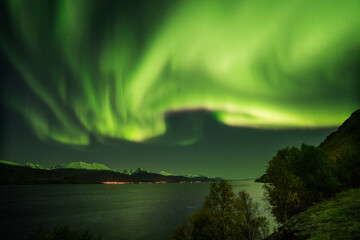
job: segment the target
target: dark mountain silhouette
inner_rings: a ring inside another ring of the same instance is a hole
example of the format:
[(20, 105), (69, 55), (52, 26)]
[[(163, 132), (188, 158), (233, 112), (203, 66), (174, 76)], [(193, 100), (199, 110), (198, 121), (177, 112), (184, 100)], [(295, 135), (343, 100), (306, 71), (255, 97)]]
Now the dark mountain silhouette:
[(330, 134), (319, 146), (321, 149), (329, 155), (329, 157), (334, 158), (338, 157), (347, 152), (360, 154), (360, 110), (356, 110), (338, 129), (338, 130)]
[[(0, 161), (0, 184), (37, 184), (41, 183), (45, 184), (54, 183), (87, 183), (92, 184), (108, 182), (122, 182), (129, 183), (152, 182), (159, 182), (174, 183), (183, 182), (206, 181), (212, 181), (221, 180), (221, 178), (195, 177), (175, 176), (166, 176), (144, 170), (140, 168), (130, 174), (125, 173), (112, 170), (106, 170), (104, 165), (93, 163), (94, 164), (80, 163), (70, 163), (63, 167), (59, 166), (52, 168), (41, 168), (33, 167), (34, 164), (26, 164), (22, 165), (11, 162)], [(97, 166), (100, 166), (100, 169), (96, 169)]]

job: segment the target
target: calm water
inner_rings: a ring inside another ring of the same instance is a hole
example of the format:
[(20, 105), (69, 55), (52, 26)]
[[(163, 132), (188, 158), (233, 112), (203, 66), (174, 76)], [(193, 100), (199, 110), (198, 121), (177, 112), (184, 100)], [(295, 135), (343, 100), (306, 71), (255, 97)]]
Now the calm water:
[[(117, 240), (121, 239), (132, 240), (156, 240), (167, 239), (174, 227), (178, 226), (187, 215), (201, 207), (206, 196), (209, 192), (210, 183), (187, 183), (185, 184), (143, 184), (121, 185), (18, 185), (0, 186), (0, 228), (1, 236), (9, 236), (8, 239), (23, 239), (31, 232), (38, 227), (50, 228), (58, 224), (69, 224), (72, 229), (79, 230), (89, 230), (93, 233), (102, 234), (104, 240)], [(264, 206), (262, 184), (251, 181), (237, 181), (231, 183), (235, 192), (244, 189), (248, 191), (253, 199), (260, 204), (261, 210), (265, 216), (269, 217), (269, 213), (264, 211)], [(270, 219), (272, 227), (274, 226), (274, 220)]]

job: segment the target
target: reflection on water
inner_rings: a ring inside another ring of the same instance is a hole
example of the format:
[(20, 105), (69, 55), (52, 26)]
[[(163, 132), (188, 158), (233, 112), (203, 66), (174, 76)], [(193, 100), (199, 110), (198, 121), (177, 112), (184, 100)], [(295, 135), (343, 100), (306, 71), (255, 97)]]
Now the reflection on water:
[[(210, 183), (185, 183), (183, 184), (142, 184), (120, 185), (16, 185), (0, 186), (1, 197), (0, 202), (0, 223), (2, 236), (12, 236), (8, 239), (22, 239), (34, 229), (41, 225), (45, 228), (51, 228), (58, 224), (69, 224), (73, 230), (89, 230), (93, 233), (102, 234), (104, 240), (126, 239), (131, 240), (143, 239), (152, 240), (166, 239), (175, 227), (180, 224), (187, 215), (201, 207), (206, 196), (209, 192)], [(254, 200), (260, 203), (262, 212), (264, 206), (262, 184), (251, 181), (237, 181), (231, 183), (235, 192), (245, 188)], [(271, 218), (271, 230), (275, 225)], [(268, 217), (269, 213), (263, 213)]]

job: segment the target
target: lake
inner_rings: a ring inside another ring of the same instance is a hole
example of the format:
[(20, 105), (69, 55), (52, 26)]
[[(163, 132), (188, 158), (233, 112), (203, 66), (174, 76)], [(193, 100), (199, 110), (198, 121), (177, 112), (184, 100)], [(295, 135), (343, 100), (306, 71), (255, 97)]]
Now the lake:
[[(200, 208), (209, 192), (210, 183), (198, 183), (146, 184), (108, 185), (75, 184), (63, 185), (6, 185), (0, 186), (0, 226), (1, 236), (7, 236), (12, 240), (23, 239), (41, 225), (46, 229), (59, 224), (69, 224), (70, 228), (76, 230), (89, 230), (95, 234), (102, 234), (104, 240), (156, 240), (167, 239), (174, 228), (180, 224), (187, 215)], [(264, 205), (262, 184), (250, 181), (232, 181), (233, 191), (237, 192), (242, 189), (247, 190), (254, 201), (259, 202), (262, 214), (269, 218), (272, 230), (275, 225), (274, 219), (269, 216), (269, 212), (264, 210)]]

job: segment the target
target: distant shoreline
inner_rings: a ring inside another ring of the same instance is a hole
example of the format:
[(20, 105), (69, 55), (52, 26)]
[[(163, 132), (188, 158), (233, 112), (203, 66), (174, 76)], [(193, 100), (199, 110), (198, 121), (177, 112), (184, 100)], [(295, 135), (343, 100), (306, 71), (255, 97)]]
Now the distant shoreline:
[(167, 176), (156, 173), (152, 173), (147, 171), (138, 170), (130, 174), (127, 174), (110, 170), (95, 170), (66, 168), (44, 169), (33, 168), (28, 166), (21, 166), (12, 164), (0, 163), (0, 184), (105, 184), (103, 183), (111, 184), (154, 183), (174, 183), (197, 182), (206, 182), (223, 180), (220, 178), (212, 178), (203, 176), (189, 177), (174, 175), (169, 175)]

